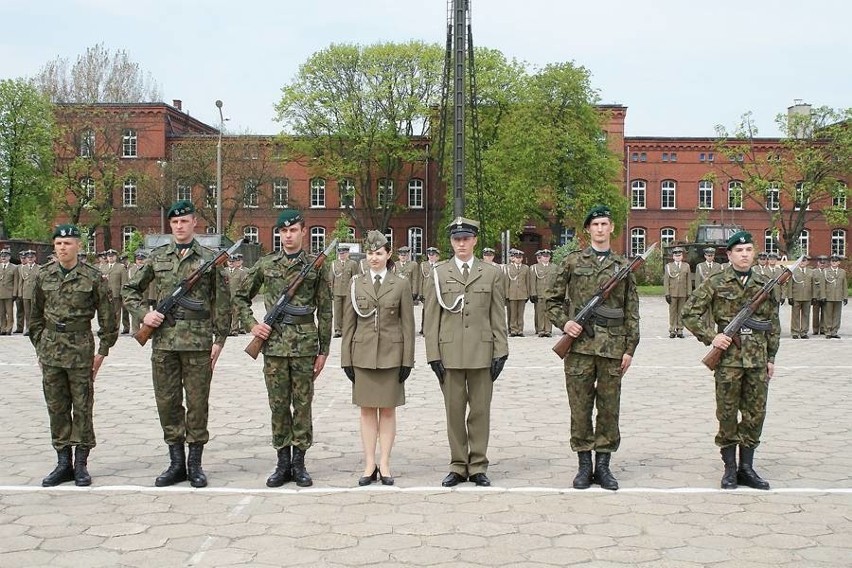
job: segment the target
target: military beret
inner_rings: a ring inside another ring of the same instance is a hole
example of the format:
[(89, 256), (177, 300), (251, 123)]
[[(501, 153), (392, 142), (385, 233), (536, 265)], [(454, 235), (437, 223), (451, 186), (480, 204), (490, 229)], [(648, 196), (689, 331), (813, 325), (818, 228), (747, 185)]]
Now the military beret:
[(707, 247), (703, 249), (703, 254), (706, 255), (715, 255), (715, 251), (716, 252), (714, 247)]
[(63, 224), (57, 226), (54, 231), (52, 238), (63, 237), (80, 238), (81, 234), (79, 230), (75, 225), (71, 224)]
[(685, 250), (681, 247), (675, 247), (671, 250), (672, 254), (682, 254), (684, 251)]
[(300, 211), (293, 209), (284, 209), (279, 215), (274, 228), (276, 230), (282, 227), (288, 227), (304, 221), (304, 219)]
[(196, 210), (192, 202), (188, 200), (180, 200), (171, 205), (166, 216), (169, 218), (178, 217), (196, 213)]
[(746, 231), (738, 231), (729, 238), (727, 242), (726, 249), (729, 251), (735, 246), (742, 244), (746, 244), (753, 243), (753, 239), (751, 234)]
[(587, 214), (584, 220), (584, 228), (588, 227), (592, 220), (598, 218), (603, 217), (612, 218), (612, 213), (608, 206), (598, 204), (592, 207)]
[(375, 230), (370, 230), (367, 235), (364, 243), (367, 251), (375, 251), (379, 249), (384, 248), (388, 245), (388, 241), (385, 235), (379, 231)]
[(451, 238), (470, 237), (474, 237), (478, 235), (480, 225), (477, 221), (465, 218), (460, 216), (453, 220), (447, 227)]
[(426, 254), (440, 254), (440, 252), (438, 248), (434, 247), (428, 247), (426, 250)]
[(496, 254), (496, 251), (492, 248), (488, 247), (484, 247), (486, 248), (483, 248), (482, 253), (484, 255), (492, 255), (492, 256)]
[(403, 246), (398, 248), (398, 252), (400, 253), (407, 254), (411, 252), (411, 251), (410, 247), (406, 246)]

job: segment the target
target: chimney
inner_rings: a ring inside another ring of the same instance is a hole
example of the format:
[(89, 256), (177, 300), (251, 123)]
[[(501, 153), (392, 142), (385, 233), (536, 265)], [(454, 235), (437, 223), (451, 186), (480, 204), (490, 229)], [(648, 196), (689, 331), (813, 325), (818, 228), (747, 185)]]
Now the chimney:
[(179, 111), (182, 111), (182, 100), (178, 99), (173, 99), (173, 104), (171, 105)]
[(806, 103), (801, 99), (794, 99), (793, 105), (788, 108), (788, 115), (787, 122), (789, 135), (795, 138), (808, 138), (811, 134), (808, 119), (810, 118), (812, 105)]

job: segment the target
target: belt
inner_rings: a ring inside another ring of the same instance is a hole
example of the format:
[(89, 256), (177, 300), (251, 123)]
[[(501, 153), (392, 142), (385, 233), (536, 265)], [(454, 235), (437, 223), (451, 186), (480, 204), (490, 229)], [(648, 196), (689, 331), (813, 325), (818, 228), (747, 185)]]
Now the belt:
[(57, 332), (66, 332), (87, 331), (91, 331), (91, 321), (60, 322), (48, 321), (47, 328)]
[(601, 327), (613, 327), (622, 326), (624, 323), (624, 318), (607, 318), (599, 316), (595, 316), (591, 321), (594, 325)]
[(210, 312), (205, 310), (199, 311), (192, 311), (188, 310), (186, 311), (177, 311), (172, 314), (173, 319), (177, 320), (192, 321), (202, 320), (206, 320), (210, 318)]
[(297, 315), (285, 314), (280, 321), (285, 324), (291, 325), (300, 324), (314, 323), (315, 321), (313, 314), (305, 315)]

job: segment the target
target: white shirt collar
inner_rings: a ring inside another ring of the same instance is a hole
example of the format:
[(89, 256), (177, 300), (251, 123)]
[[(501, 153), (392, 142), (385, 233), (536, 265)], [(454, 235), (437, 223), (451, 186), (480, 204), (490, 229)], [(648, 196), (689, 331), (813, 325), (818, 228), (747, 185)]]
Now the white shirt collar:
[(386, 268), (380, 272), (374, 272), (371, 268), (370, 271), (370, 276), (371, 282), (375, 282), (375, 279), (376, 275), (380, 276), (380, 281), (383, 283), (387, 273), (387, 268)]
[(462, 265), (467, 263), (469, 271), (471, 268), (472, 270), (473, 258), (467, 261), (463, 261), (459, 259), (460, 258), (454, 256), (454, 260), (459, 271), (460, 272), (464, 271)]

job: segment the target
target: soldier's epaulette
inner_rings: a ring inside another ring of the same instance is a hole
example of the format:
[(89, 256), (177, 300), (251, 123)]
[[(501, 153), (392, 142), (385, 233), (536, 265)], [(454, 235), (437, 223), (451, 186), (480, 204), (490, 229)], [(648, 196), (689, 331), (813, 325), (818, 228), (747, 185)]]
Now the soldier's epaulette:
[(152, 248), (151, 255), (152, 255), (163, 252), (170, 246), (170, 243), (169, 243), (158, 246), (153, 249)]
[(102, 279), (102, 274), (100, 270), (86, 263), (78, 263), (78, 270), (91, 277), (96, 280)]
[(441, 266), (449, 262), (452, 258), (449, 259), (439, 260), (435, 265), (434, 267), (436, 268), (439, 266)]

